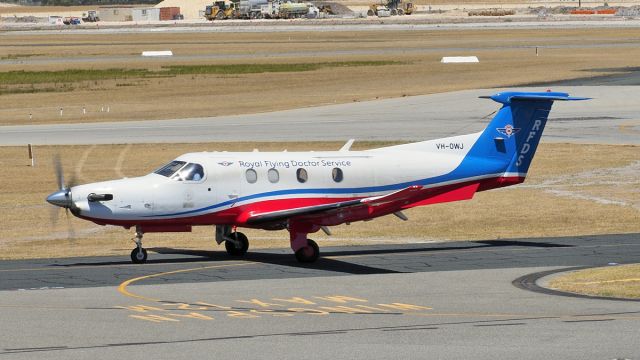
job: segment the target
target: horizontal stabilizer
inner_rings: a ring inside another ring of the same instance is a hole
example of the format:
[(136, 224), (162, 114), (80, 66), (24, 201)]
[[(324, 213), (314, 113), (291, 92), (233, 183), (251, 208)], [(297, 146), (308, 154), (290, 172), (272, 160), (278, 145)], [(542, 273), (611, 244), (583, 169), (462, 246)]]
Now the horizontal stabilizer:
[(511, 104), (511, 101), (515, 100), (534, 101), (561, 101), (584, 100), (588, 100), (591, 98), (579, 97), (571, 97), (568, 93), (554, 92), (503, 92), (488, 96), (480, 96), (480, 98), (487, 98), (506, 105)]

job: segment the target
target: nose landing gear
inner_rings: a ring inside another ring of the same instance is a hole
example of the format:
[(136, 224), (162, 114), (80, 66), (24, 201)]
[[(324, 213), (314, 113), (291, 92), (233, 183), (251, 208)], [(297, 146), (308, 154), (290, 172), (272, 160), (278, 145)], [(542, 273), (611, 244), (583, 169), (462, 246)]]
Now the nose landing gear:
[(216, 241), (218, 244), (225, 243), (225, 248), (227, 252), (230, 256), (237, 257), (243, 256), (247, 253), (249, 246), (249, 240), (243, 233), (235, 231), (233, 227), (228, 225), (216, 225)]
[(133, 241), (136, 243), (137, 247), (132, 250), (131, 255), (131, 259), (133, 263), (138, 264), (145, 263), (147, 259), (147, 250), (142, 247), (142, 243), (143, 233), (138, 225), (136, 228), (136, 235)]
[(249, 242), (247, 237), (242, 233), (238, 232), (234, 232), (229, 234), (228, 238), (225, 242), (225, 248), (227, 252), (230, 256), (239, 257), (245, 255), (249, 247)]

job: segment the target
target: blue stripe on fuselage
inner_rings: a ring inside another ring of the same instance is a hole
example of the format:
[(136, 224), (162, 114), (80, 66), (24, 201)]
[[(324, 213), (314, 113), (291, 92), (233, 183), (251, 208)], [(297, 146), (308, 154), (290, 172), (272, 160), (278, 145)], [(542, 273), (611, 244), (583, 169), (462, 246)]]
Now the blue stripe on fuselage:
[(368, 187), (342, 188), (291, 189), (273, 191), (249, 195), (226, 201), (198, 209), (174, 213), (158, 215), (149, 215), (144, 217), (164, 217), (186, 215), (212, 210), (237, 203), (262, 198), (290, 195), (315, 194), (358, 194), (384, 192), (400, 190), (413, 185), (418, 185), (425, 186), (449, 181), (499, 173), (504, 171), (505, 163), (479, 158), (472, 159), (467, 155), (458, 167), (448, 174), (412, 181), (394, 184)]

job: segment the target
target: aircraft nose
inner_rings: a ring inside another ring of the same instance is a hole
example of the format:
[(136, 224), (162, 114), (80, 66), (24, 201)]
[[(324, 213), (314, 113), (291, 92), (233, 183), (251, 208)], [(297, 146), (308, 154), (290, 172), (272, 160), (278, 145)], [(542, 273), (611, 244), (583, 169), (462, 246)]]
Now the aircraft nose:
[(46, 199), (46, 201), (53, 205), (65, 208), (70, 208), (72, 204), (71, 205), (71, 200), (69, 195), (67, 191), (65, 190), (60, 190), (58, 191), (53, 193), (49, 195)]

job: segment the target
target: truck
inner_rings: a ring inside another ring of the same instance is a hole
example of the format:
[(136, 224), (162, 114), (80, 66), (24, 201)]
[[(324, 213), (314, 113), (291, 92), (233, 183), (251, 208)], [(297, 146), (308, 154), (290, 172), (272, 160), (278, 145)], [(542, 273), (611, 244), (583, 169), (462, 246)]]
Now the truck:
[(83, 13), (82, 21), (87, 22), (96, 22), (100, 21), (99, 16), (98, 18), (97, 11), (95, 10), (88, 10), (88, 12), (87, 13)]
[(307, 15), (309, 11), (309, 6), (305, 3), (300, 3), (286, 2), (280, 4), (279, 16), (286, 19), (297, 18), (303, 17)]
[(81, 24), (81, 20), (79, 18), (75, 17), (68, 17), (63, 20), (63, 24), (68, 25), (79, 25)]
[(262, 7), (268, 3), (268, 0), (240, 0), (238, 4), (238, 9), (241, 17), (245, 19), (254, 19), (263, 17), (262, 11)]

